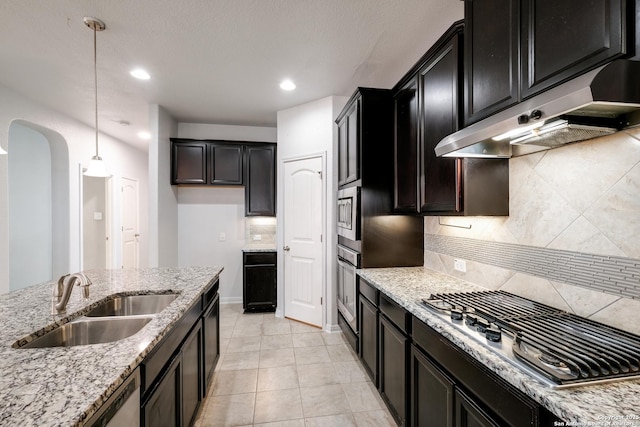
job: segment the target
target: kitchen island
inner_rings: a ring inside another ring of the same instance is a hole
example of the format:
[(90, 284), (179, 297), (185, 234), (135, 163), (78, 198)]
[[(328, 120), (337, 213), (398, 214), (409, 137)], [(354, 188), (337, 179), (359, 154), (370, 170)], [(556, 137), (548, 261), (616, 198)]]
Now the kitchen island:
[(413, 268), (387, 268), (358, 270), (358, 274), (369, 283), (405, 309), (412, 315), (436, 331), (460, 349), (508, 383), (525, 394), (565, 422), (557, 425), (594, 426), (618, 425), (640, 426), (640, 380), (628, 380), (599, 384), (582, 385), (574, 388), (560, 389), (551, 389), (476, 341), (456, 329), (448, 322), (438, 317), (420, 303), (421, 299), (435, 293), (485, 291), (485, 288), (461, 280), (423, 267)]
[[(217, 279), (223, 269), (219, 267), (194, 267), (190, 268), (162, 268), (135, 270), (93, 270), (84, 272), (92, 281), (89, 300), (83, 300), (79, 289), (73, 290), (65, 315), (52, 315), (52, 288), (56, 282), (47, 282), (0, 296), (0, 426), (71, 426), (80, 425), (92, 416), (123, 382), (160, 343), (190, 308)], [(111, 295), (116, 294), (122, 295), (176, 292), (178, 297), (139, 331), (128, 338), (108, 343), (65, 347), (35, 348), (16, 348), (18, 341), (22, 343), (83, 315)]]

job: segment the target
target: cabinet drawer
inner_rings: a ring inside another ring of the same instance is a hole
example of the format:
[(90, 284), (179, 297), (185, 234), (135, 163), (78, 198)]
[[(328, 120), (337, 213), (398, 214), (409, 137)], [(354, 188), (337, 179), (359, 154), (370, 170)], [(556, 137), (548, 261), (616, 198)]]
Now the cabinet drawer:
[(209, 305), (209, 304), (216, 296), (218, 292), (219, 288), (219, 282), (217, 279), (216, 281), (210, 288), (206, 290), (202, 297), (203, 301), (202, 305), (203, 309), (203, 311), (206, 310)]
[(380, 293), (380, 298), (379, 307), (381, 312), (390, 320), (405, 334), (409, 335), (411, 331), (411, 317), (407, 311), (398, 304), (385, 295)]
[(378, 294), (378, 290), (371, 285), (363, 279), (359, 277), (359, 293), (363, 296), (377, 308), (379, 304)]
[(254, 265), (271, 264), (276, 265), (276, 252), (244, 252), (244, 265)]

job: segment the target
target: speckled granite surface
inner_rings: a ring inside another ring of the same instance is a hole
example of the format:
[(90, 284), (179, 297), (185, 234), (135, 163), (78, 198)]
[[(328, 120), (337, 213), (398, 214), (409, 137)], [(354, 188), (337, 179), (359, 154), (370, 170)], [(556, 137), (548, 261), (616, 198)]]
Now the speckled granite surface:
[(476, 342), (434, 315), (430, 311), (418, 304), (421, 298), (428, 297), (431, 293), (472, 291), (487, 289), (423, 267), (412, 268), (387, 268), (358, 270), (358, 274), (417, 317), (510, 383), (547, 408), (570, 425), (593, 426), (619, 425), (632, 426), (640, 426), (640, 380), (631, 380), (559, 390), (550, 389), (529, 375), (521, 371), (481, 344)]
[(276, 245), (274, 244), (263, 244), (251, 243), (246, 245), (245, 245), (242, 250), (244, 252), (275, 252), (276, 250)]
[[(92, 281), (89, 300), (82, 301), (78, 288), (73, 290), (67, 309), (68, 316), (51, 316), (51, 294), (53, 282), (37, 285), (0, 296), (0, 421), (1, 426), (69, 426), (78, 425), (92, 415), (155, 346), (222, 271), (219, 267), (201, 268), (196, 267), (135, 270), (92, 270), (85, 272)], [(64, 323), (85, 313), (100, 301), (113, 294), (133, 294), (161, 292), (166, 291), (180, 292), (179, 297), (138, 332), (129, 338), (109, 343), (83, 346), (34, 349), (21, 349), (11, 347), (16, 341), (54, 328), (57, 323)]]

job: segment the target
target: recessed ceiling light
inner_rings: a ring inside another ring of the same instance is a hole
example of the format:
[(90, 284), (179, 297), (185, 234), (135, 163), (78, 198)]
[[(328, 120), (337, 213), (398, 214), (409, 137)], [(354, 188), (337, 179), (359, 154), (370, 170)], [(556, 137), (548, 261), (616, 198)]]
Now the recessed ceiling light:
[(143, 131), (141, 131), (137, 133), (138, 137), (144, 140), (149, 140), (151, 139), (151, 135), (149, 132)]
[(282, 90), (289, 91), (293, 90), (297, 87), (296, 86), (291, 80), (285, 80), (280, 83), (280, 87)]
[(150, 79), (150, 76), (144, 69), (138, 68), (131, 71), (130, 72), (131, 75), (137, 79), (146, 80)]

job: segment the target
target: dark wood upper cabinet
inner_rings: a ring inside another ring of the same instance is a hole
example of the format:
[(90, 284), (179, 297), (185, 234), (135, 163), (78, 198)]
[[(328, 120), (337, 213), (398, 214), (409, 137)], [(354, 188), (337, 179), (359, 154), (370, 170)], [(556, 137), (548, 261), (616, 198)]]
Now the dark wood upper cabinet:
[(635, 26), (635, 16), (626, 0), (465, 0), (465, 72), (464, 95), (464, 126), (469, 125), (525, 99), (633, 51), (628, 45), (628, 40), (633, 46), (635, 39), (630, 33)]
[(459, 129), (459, 74), (462, 66), (460, 45), (462, 37), (461, 32), (455, 32), (418, 73), (421, 110), (419, 132), (421, 144), (420, 163), (420, 212), (461, 212), (461, 162), (454, 158), (440, 158), (435, 156), (435, 148), (441, 139)]
[(244, 145), (236, 143), (211, 143), (209, 146), (210, 177), (208, 183), (212, 184), (227, 185), (243, 185), (243, 157)]
[(207, 161), (207, 144), (204, 142), (186, 142), (178, 144), (172, 143), (171, 184), (207, 184), (207, 179), (206, 167)]
[(518, 54), (519, 50), (518, 40), (520, 28), (520, 0), (485, 0), (479, 1), (465, 0), (465, 36), (464, 49), (465, 53), (464, 100), (464, 122), (465, 126), (516, 103), (519, 98), (518, 88), (519, 72)]
[(428, 215), (508, 215), (508, 159), (463, 159), (436, 157), (435, 148), (442, 139), (460, 128), (462, 104), (463, 22), (456, 22), (399, 83), (394, 91), (395, 121), (394, 156), (395, 163), (394, 186), (394, 212)]
[(189, 185), (189, 184), (218, 186), (245, 185), (245, 216), (275, 216), (276, 194), (276, 143), (208, 140), (196, 140), (171, 138), (171, 185)]
[(418, 99), (417, 78), (414, 77), (398, 90), (394, 96), (395, 116), (394, 161), (394, 212), (414, 213), (418, 211), (418, 166), (419, 162), (418, 141)]
[(260, 144), (258, 145), (246, 145), (245, 150), (246, 167), (245, 192), (245, 216), (275, 216), (276, 210), (276, 174), (275, 170), (276, 158), (276, 144)]
[(350, 105), (348, 110), (341, 115), (338, 121), (338, 157), (339, 161), (338, 170), (338, 185), (341, 186), (353, 182), (360, 178), (360, 152), (359, 141), (360, 129), (359, 131), (360, 120), (359, 116), (361, 99), (357, 97)]
[(522, 14), (523, 14), (521, 39), (522, 81), (522, 99), (577, 75), (583, 73), (627, 53), (627, 17), (625, 0), (522, 0)]

